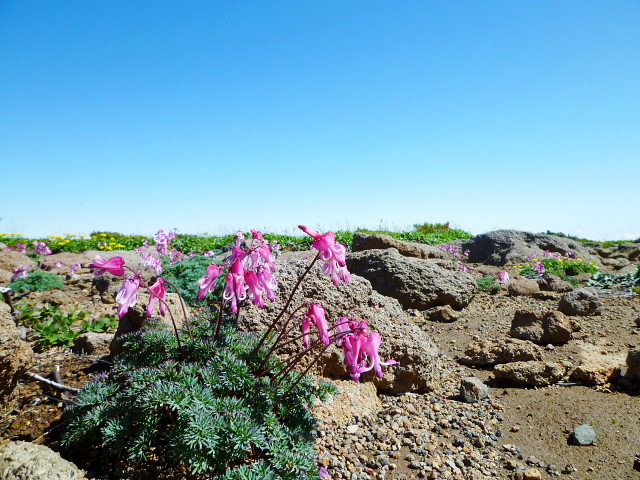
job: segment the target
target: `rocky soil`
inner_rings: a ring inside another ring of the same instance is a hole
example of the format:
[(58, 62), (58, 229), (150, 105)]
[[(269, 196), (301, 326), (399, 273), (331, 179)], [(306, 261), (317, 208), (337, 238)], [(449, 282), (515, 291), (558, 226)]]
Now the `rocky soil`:
[[(317, 271), (300, 297), (324, 301), (331, 315), (340, 315), (354, 303), (351, 315), (366, 319), (385, 336), (384, 358), (394, 357), (400, 362), (383, 381), (357, 383), (348, 381), (336, 351), (328, 350), (324, 367), (315, 372), (335, 380), (339, 395), (313, 409), (319, 421), (317, 448), (319, 463), (335, 479), (550, 479), (640, 479), (640, 297), (622, 289), (574, 291), (573, 287), (550, 277), (540, 282), (518, 278), (509, 264), (525, 261), (527, 255), (572, 248), (609, 271), (626, 272), (639, 258), (640, 247), (631, 244), (618, 248), (601, 249), (579, 246), (559, 237), (501, 233), (481, 235), (464, 244), (475, 249), (476, 272), (456, 275), (455, 264), (437, 249), (380, 238), (355, 238), (352, 283), (335, 290)], [(51, 378), (57, 370), (66, 385), (80, 387), (109, 365), (109, 341), (86, 338), (82, 349), (43, 349), (34, 344), (29, 333), (10, 324), (6, 306), (2, 312), (11, 340), (1, 354), (3, 407), (0, 411), (0, 438), (14, 442), (0, 444), (0, 478), (19, 478), (20, 472), (39, 478), (78, 478), (77, 470), (49, 449), (45, 454), (34, 447), (58, 449), (61, 413), (74, 395), (33, 379), (27, 371)], [(65, 277), (66, 290), (30, 293), (22, 299), (93, 311), (95, 317), (114, 311), (115, 284), (95, 282), (86, 270)], [(86, 478), (188, 478), (180, 470), (131, 473), (121, 466), (89, 469)], [(511, 273), (511, 285), (494, 294), (470, 291), (470, 280), (501, 268)], [(0, 279), (23, 261), (16, 252), (0, 252)], [(299, 270), (302, 253), (283, 256), (280, 269), (289, 274)], [(259, 329), (264, 323), (263, 313), (253, 312), (240, 319), (246, 329)], [(8, 465), (17, 453), (29, 459), (31, 471)], [(56, 467), (40, 475), (42, 459)], [(97, 451), (82, 467), (101, 461)], [(292, 287), (283, 277), (279, 280), (284, 291)]]

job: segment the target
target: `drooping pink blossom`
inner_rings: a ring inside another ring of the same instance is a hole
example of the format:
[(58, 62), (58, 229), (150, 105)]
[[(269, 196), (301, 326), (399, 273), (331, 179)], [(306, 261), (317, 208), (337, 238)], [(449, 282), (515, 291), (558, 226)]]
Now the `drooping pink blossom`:
[(258, 267), (257, 272), (257, 276), (263, 287), (267, 297), (271, 302), (275, 301), (275, 296), (277, 288), (277, 281), (275, 277), (269, 268), (262, 267)]
[(323, 344), (328, 345), (330, 344), (330, 339), (326, 317), (326, 313), (322, 305), (315, 303), (309, 303), (308, 308), (304, 315), (301, 325), (302, 333), (304, 334), (303, 341), (305, 347), (308, 347), (310, 343), (309, 339), (310, 325), (314, 324), (318, 331), (321, 340)]
[(27, 247), (25, 243), (21, 242), (16, 242), (15, 248), (19, 253), (26, 254), (27, 252)]
[(238, 258), (233, 263), (229, 272), (226, 277), (226, 285), (223, 294), (223, 300), (225, 304), (230, 304), (231, 305), (230, 309), (232, 313), (238, 313), (238, 303), (246, 298), (246, 294), (247, 286), (244, 279), (244, 273), (245, 271), (242, 260)]
[(117, 256), (107, 260), (100, 256), (96, 255), (92, 263), (87, 267), (93, 269), (96, 276), (102, 276), (106, 271), (116, 276), (122, 276), (125, 274), (125, 270), (123, 267), (125, 263), (124, 258)]
[(320, 480), (330, 480), (330, 477), (326, 467), (323, 466), (319, 468), (318, 473)]
[(256, 274), (254, 270), (245, 271), (244, 277), (247, 287), (247, 292), (249, 297), (254, 304), (260, 308), (265, 308), (264, 298), (263, 297), (265, 292), (263, 287)]
[(156, 250), (160, 256), (164, 256), (168, 255), (168, 245), (176, 236), (175, 232), (171, 231), (166, 233), (161, 229), (155, 234), (156, 242)]
[(362, 352), (366, 354), (370, 363), (368, 367), (361, 368), (359, 373), (363, 373), (373, 368), (378, 377), (382, 379), (383, 375), (382, 366), (387, 366), (397, 364), (396, 360), (392, 359), (385, 362), (380, 359), (378, 351), (382, 340), (381, 335), (376, 331), (372, 331), (366, 338), (362, 346)]
[(146, 313), (147, 317), (151, 317), (155, 309), (156, 303), (160, 302), (159, 303), (159, 311), (162, 316), (166, 316), (167, 312), (166, 303), (166, 297), (167, 293), (165, 285), (165, 280), (160, 276), (153, 285), (148, 288), (150, 294), (149, 303), (146, 309)]
[(25, 265), (19, 265), (14, 271), (12, 275), (11, 280), (13, 282), (20, 278), (24, 279), (26, 280), (28, 276), (28, 267)]
[(347, 269), (346, 264), (346, 248), (335, 240), (335, 233), (329, 232), (322, 234), (303, 225), (299, 225), (299, 228), (316, 240), (312, 243), (312, 247), (320, 252), (320, 260), (325, 262), (322, 269), (324, 274), (331, 276), (333, 283), (337, 286), (341, 281), (348, 283), (350, 279), (350, 274)]
[(505, 285), (509, 283), (510, 279), (508, 272), (504, 271), (498, 271), (497, 274), (499, 281), (501, 284)]
[(216, 283), (219, 276), (224, 269), (223, 265), (210, 264), (207, 268), (206, 272), (204, 276), (198, 280), (198, 285), (200, 288), (197, 297), (199, 301), (203, 300), (209, 292), (213, 292), (215, 290), (217, 283)]
[(61, 261), (57, 260), (54, 264), (56, 268), (62, 268), (63, 265)]
[(71, 275), (72, 274), (74, 274), (78, 271), (77, 270), (81, 268), (81, 264), (79, 263), (74, 263), (69, 266)]
[(544, 273), (546, 269), (544, 263), (540, 262), (535, 262), (533, 266), (534, 271), (539, 274), (544, 274)]
[(130, 308), (136, 304), (138, 299), (138, 290), (140, 286), (140, 279), (136, 276), (132, 276), (127, 278), (116, 296), (116, 301), (118, 304), (117, 310), (119, 318), (122, 318)]

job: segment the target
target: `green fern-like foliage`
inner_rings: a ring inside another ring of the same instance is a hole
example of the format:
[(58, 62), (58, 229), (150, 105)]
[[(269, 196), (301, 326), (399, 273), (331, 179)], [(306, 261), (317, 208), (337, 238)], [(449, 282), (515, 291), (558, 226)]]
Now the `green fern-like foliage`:
[(60, 276), (52, 273), (40, 270), (29, 273), (26, 279), (20, 278), (8, 284), (8, 287), (12, 289), (14, 292), (29, 291), (45, 291), (53, 289), (64, 289), (64, 282)]
[(197, 281), (205, 275), (207, 267), (214, 262), (212, 258), (200, 255), (198, 255), (176, 263), (172, 265), (165, 264), (163, 272), (163, 277), (167, 280), (173, 283), (178, 287), (183, 298), (188, 305), (193, 306), (203, 306), (213, 301), (214, 302), (219, 300), (220, 292), (223, 290), (225, 274), (219, 276), (215, 292), (208, 295), (206, 300), (198, 301), (197, 296), (199, 287)]
[[(221, 480), (293, 480), (318, 478), (314, 452), (315, 422), (308, 408), (315, 398), (323, 399), (336, 390), (327, 382), (316, 385), (309, 377), (294, 386), (299, 374), (289, 374), (279, 386), (268, 376), (255, 376), (254, 371), (264, 357), (264, 351), (253, 353), (257, 340), (253, 335), (237, 333), (231, 325), (225, 325), (218, 340), (212, 340), (212, 326), (202, 318), (192, 325), (193, 339), (182, 333), (182, 352), (173, 333), (157, 326), (124, 337), (125, 352), (120, 355), (107, 375), (87, 385), (66, 414), (67, 429), (62, 444), (68, 449), (102, 447), (107, 457), (118, 458), (123, 455), (134, 461), (149, 461), (150, 454), (187, 467), (192, 474), (208, 473), (207, 478)], [(269, 365), (277, 366), (277, 360), (270, 360)]]

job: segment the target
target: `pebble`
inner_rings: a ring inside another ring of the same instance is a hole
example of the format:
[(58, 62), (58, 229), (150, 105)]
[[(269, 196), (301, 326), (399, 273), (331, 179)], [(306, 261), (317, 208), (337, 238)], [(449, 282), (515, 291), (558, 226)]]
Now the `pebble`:
[(591, 426), (587, 424), (582, 424), (576, 427), (575, 427), (572, 433), (572, 439), (575, 444), (582, 446), (591, 445), (595, 443), (597, 439), (597, 435), (595, 429)]

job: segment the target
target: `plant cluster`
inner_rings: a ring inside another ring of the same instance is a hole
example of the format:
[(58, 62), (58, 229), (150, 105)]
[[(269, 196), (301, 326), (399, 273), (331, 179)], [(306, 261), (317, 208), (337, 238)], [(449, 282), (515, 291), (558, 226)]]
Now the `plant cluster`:
[(578, 242), (584, 245), (598, 245), (605, 248), (615, 245), (625, 243), (629, 243), (629, 240), (617, 240), (601, 241), (597, 241), (579, 237), (574, 236), (560, 232), (553, 232), (548, 230), (544, 233), (551, 235), (568, 238)]
[(19, 273), (14, 272), (14, 278), (7, 286), (15, 292), (30, 291), (45, 291), (53, 289), (64, 289), (64, 283), (61, 276), (52, 273), (40, 270), (33, 272), (28, 272), (25, 270)]
[(501, 284), (497, 282), (494, 277), (490, 276), (486, 276), (476, 279), (477, 291), (486, 291), (490, 293), (494, 294), (498, 292), (503, 288)]
[(586, 285), (600, 288), (609, 288), (614, 286), (618, 286), (624, 288), (632, 288), (640, 287), (640, 265), (638, 265), (636, 272), (630, 272), (626, 274), (616, 274), (600, 272), (596, 273), (589, 278)]
[(415, 224), (414, 229), (418, 232), (425, 235), (434, 234), (440, 234), (446, 232), (450, 230), (450, 226), (449, 221), (445, 223), (431, 223)]
[(118, 324), (117, 320), (112, 314), (92, 321), (86, 319), (90, 312), (77, 309), (67, 312), (56, 306), (46, 304), (42, 306), (24, 303), (18, 305), (17, 309), (20, 313), (20, 323), (34, 330), (37, 343), (43, 346), (70, 346), (79, 335), (88, 332), (105, 332), (114, 331)]
[[(151, 296), (146, 312), (150, 318), (157, 305), (162, 316), (170, 314), (174, 334), (156, 325), (123, 337), (124, 353), (119, 356), (110, 372), (85, 388), (65, 415), (68, 426), (63, 443), (67, 448), (102, 445), (107, 453), (118, 457), (124, 455), (133, 461), (144, 462), (150, 453), (186, 466), (192, 473), (208, 472), (218, 479), (282, 479), (319, 478), (314, 456), (314, 423), (308, 408), (314, 399), (323, 398), (333, 390), (327, 383), (316, 385), (306, 374), (331, 344), (341, 346), (348, 372), (355, 381), (371, 369), (382, 378), (382, 366), (395, 364), (395, 360), (381, 361), (378, 352), (382, 339), (378, 332), (369, 332), (367, 323), (340, 316), (330, 328), (323, 306), (312, 301), (290, 309), (292, 300), (300, 284), (317, 261), (322, 262), (322, 270), (335, 285), (349, 281), (350, 275), (346, 267), (346, 248), (337, 242), (332, 231), (325, 234), (300, 226), (313, 240), (312, 247), (319, 252), (299, 279), (280, 312), (260, 337), (236, 333), (233, 323), (245, 301), (264, 309), (266, 301), (275, 301), (276, 291), (274, 247), (257, 230), (247, 239), (240, 231), (229, 256), (223, 264), (210, 263), (197, 283), (197, 300), (211, 299), (219, 302), (207, 317), (191, 320), (185, 316), (185, 330), (177, 329), (175, 319), (166, 304), (167, 287), (179, 291), (176, 285), (165, 277), (157, 277), (154, 284), (148, 285), (139, 273), (128, 268), (121, 256), (106, 260), (97, 255), (90, 267), (98, 275), (109, 273), (120, 277), (131, 270), (116, 298), (121, 318), (136, 302), (138, 290), (145, 287)], [(283, 347), (301, 341), (302, 350), (284, 358)], [(218, 278), (225, 278), (221, 287)]]
[(468, 250), (462, 250), (461, 246), (457, 245), (449, 244), (441, 244), (437, 246), (443, 251), (447, 253), (453, 257), (456, 260), (459, 267), (463, 272), (468, 272), (474, 270), (466, 265), (470, 251)]
[(545, 251), (542, 259), (538, 258), (531, 258), (532, 264), (519, 265), (514, 267), (518, 270), (521, 275), (529, 277), (538, 277), (544, 274), (550, 274), (555, 275), (565, 280), (569, 280), (573, 276), (585, 273), (594, 274), (598, 272), (599, 268), (594, 262), (585, 262), (582, 258), (578, 258), (573, 254), (566, 252), (564, 256), (557, 253)]

